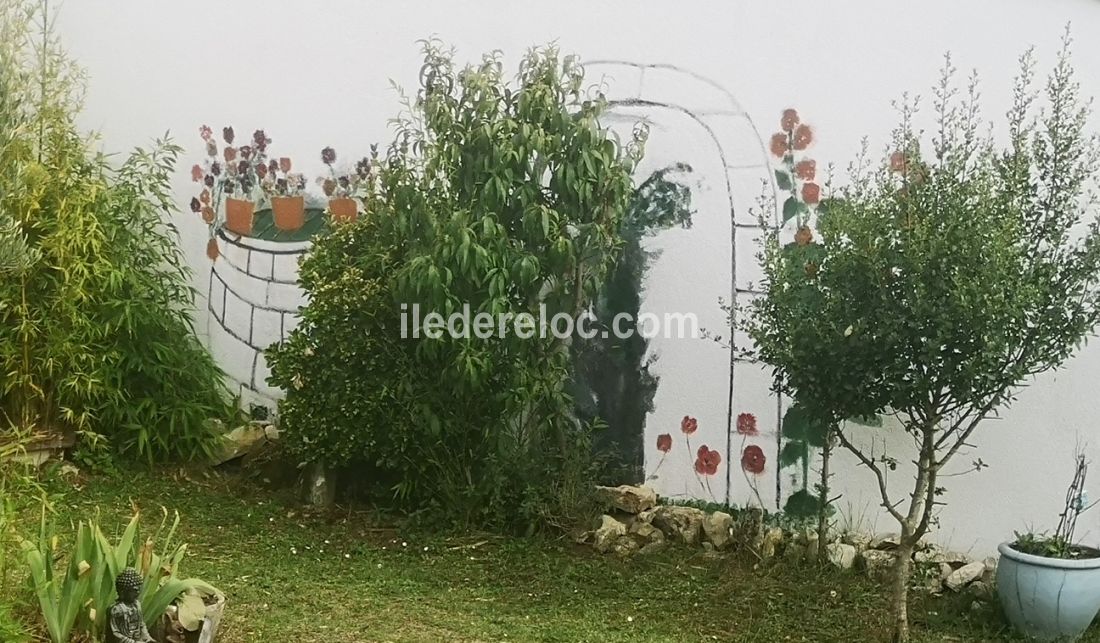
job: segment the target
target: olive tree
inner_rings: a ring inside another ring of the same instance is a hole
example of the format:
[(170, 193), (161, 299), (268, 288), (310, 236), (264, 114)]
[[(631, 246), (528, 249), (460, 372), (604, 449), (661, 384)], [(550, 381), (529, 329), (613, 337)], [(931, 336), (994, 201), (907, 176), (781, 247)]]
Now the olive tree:
[[(977, 81), (959, 91), (949, 58), (932, 98), (935, 125), (929, 138), (916, 128), (917, 101), (903, 100), (891, 151), (883, 166), (869, 169), (865, 153), (853, 167), (852, 181), (816, 219), (816, 235), (802, 234), (790, 244), (773, 235), (760, 256), (770, 287), (747, 311), (747, 324), (761, 360), (774, 367), (775, 387), (839, 426), (835, 437), (875, 478), (884, 510), (898, 522), (901, 536), (892, 581), (895, 641), (908, 641), (907, 597), (913, 548), (928, 531), (938, 505), (944, 503), (942, 472), (987, 419), (1013, 402), (1018, 388), (1034, 375), (1058, 367), (1081, 345), (1100, 319), (1100, 230), (1089, 190), (1098, 166), (1097, 139), (1086, 134), (1087, 105), (1081, 102), (1068, 58), (1068, 39), (1042, 93), (1032, 90), (1032, 54), (1024, 54), (1001, 146), (979, 114)], [(912, 439), (912, 452), (874, 454), (843, 419), (889, 413)], [(913, 461), (915, 476), (907, 497), (894, 497), (887, 485), (888, 473), (902, 462)]]

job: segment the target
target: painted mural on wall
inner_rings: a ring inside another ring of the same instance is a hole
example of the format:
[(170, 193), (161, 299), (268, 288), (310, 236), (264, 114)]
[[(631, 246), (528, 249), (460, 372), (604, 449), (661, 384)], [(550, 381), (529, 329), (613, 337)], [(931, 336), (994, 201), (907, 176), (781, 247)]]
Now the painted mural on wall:
[(260, 128), (246, 141), (239, 141), (233, 127), (223, 127), (219, 138), (207, 124), (198, 130), (207, 156), (192, 167), (191, 177), (200, 190), (189, 205), (209, 227), (206, 254), (211, 261), (207, 294), (210, 342), (213, 353), (218, 356), (243, 409), (266, 417), (274, 413), (283, 393), (266, 382), (270, 372), (263, 352), (270, 344), (282, 341), (298, 323), (298, 308), (306, 303), (297, 279), (299, 259), (309, 250), (311, 238), (333, 226), (356, 219), (358, 208), (357, 196), (372, 177), (372, 159), (363, 157), (349, 171), (338, 171), (336, 151), (326, 146), (320, 154), (327, 171), (316, 179), (327, 201), (319, 201), (306, 193), (307, 178), (294, 170), (292, 159), (269, 154), (272, 139)]
[[(748, 339), (734, 332), (729, 312), (759, 293), (755, 252), (764, 229), (808, 215), (820, 197), (813, 160), (803, 157), (813, 132), (789, 113), (783, 116), (781, 131), (766, 146), (751, 119), (732, 96), (716, 83), (674, 67), (598, 60), (586, 66), (591, 78), (602, 79), (610, 105), (610, 126), (628, 131), (640, 122), (649, 128), (646, 158), (637, 171), (639, 189), (623, 224), (624, 247), (618, 265), (597, 303), (596, 317), (606, 321), (625, 311), (636, 321), (639, 314), (692, 313), (704, 333), (691, 337), (597, 338), (575, 347), (578, 381), (573, 384), (579, 418), (604, 420), (598, 444), (612, 450), (621, 478), (646, 482), (668, 497), (779, 507), (790, 492), (805, 488), (807, 476), (791, 469), (792, 439), (780, 430), (783, 405), (770, 391), (770, 373), (742, 356)], [(328, 147), (320, 155), (330, 174), (317, 178), (327, 201), (313, 201), (289, 159), (271, 154), (271, 139), (260, 129), (242, 144), (228, 126), (219, 135), (204, 125), (200, 130), (207, 157), (191, 169), (200, 191), (190, 206), (210, 227), (207, 255), (211, 260), (208, 287), (209, 340), (245, 410), (275, 411), (282, 392), (266, 383), (269, 371), (262, 351), (294, 329), (305, 298), (297, 283), (298, 260), (309, 250), (311, 237), (354, 216), (357, 187), (371, 180), (371, 159), (362, 159), (347, 173), (336, 172), (336, 153)], [(775, 198), (777, 186), (783, 197), (783, 220), (762, 220), (758, 208), (761, 197)], [(289, 202), (295, 207), (289, 214), (278, 210)], [(806, 468), (811, 456), (794, 463)]]

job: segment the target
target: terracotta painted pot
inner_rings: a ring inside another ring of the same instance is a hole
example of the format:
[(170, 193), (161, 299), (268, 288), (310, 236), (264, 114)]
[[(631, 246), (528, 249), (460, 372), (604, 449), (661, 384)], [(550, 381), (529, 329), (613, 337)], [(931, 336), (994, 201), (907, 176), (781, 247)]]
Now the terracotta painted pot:
[(225, 207), (226, 215), (225, 228), (233, 232), (245, 236), (250, 236), (252, 231), (254, 208), (253, 202), (245, 200), (232, 198), (227, 198)]
[(276, 196), (271, 198), (274, 224), (278, 229), (285, 231), (292, 231), (300, 229), (304, 225), (305, 217), (305, 211), (304, 196), (289, 197), (285, 196)]
[(333, 222), (340, 223), (349, 223), (353, 221), (357, 218), (357, 200), (350, 198), (334, 198), (329, 200), (329, 211)]

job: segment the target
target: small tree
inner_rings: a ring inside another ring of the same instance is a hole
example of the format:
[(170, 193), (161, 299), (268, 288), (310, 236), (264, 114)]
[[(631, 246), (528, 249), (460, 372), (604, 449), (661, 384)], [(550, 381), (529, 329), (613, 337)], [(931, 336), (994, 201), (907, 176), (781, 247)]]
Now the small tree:
[[(1083, 132), (1088, 111), (1079, 101), (1068, 54), (1069, 38), (1046, 85), (1047, 104), (1036, 118), (1032, 54), (1023, 55), (1004, 149), (995, 146), (978, 115), (976, 80), (961, 95), (954, 87), (950, 58), (934, 94), (936, 125), (929, 154), (921, 153), (921, 133), (914, 129), (915, 102), (906, 101), (887, 166), (868, 173), (858, 162), (852, 184), (817, 220), (818, 241), (806, 233), (787, 245), (772, 237), (761, 256), (770, 289), (748, 312), (749, 328), (762, 360), (775, 368), (775, 386), (839, 425), (835, 438), (875, 475), (884, 509), (899, 523), (901, 534), (892, 586), (895, 641), (908, 641), (907, 596), (913, 548), (928, 531), (936, 506), (942, 503), (941, 471), (964, 447), (981, 422), (1013, 402), (1016, 389), (1030, 377), (1061, 365), (1100, 321), (1100, 229), (1085, 193), (1097, 169), (1098, 145)], [(906, 500), (892, 497), (886, 479), (902, 457), (875, 456), (841, 419), (890, 412), (913, 441), (914, 484)]]

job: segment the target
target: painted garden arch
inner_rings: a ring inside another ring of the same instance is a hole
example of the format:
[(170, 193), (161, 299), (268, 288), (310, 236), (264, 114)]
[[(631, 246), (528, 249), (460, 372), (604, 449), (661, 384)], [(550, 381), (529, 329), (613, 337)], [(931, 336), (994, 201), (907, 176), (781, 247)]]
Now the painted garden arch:
[[(774, 175), (765, 146), (752, 119), (729, 91), (710, 79), (676, 66), (611, 60), (586, 61), (587, 78), (598, 80), (610, 106), (610, 122), (631, 123), (641, 120), (652, 127), (646, 156), (659, 164), (678, 160), (674, 151), (661, 149), (662, 139), (652, 131), (671, 128), (670, 141), (689, 135), (696, 144), (689, 153), (713, 157), (700, 179), (703, 192), (712, 192), (706, 205), (699, 205), (697, 221), (707, 237), (720, 228), (727, 234), (726, 257), (709, 256), (727, 278), (717, 293), (705, 287), (694, 295), (700, 309), (719, 306), (719, 299), (745, 304), (758, 293), (760, 276), (754, 260), (763, 228), (757, 214), (760, 197), (775, 197)], [(682, 342), (710, 342), (710, 349), (724, 352), (724, 365), (720, 370), (714, 362), (705, 377), (724, 376), (724, 399), (709, 398), (706, 412), (714, 426), (695, 419), (702, 414), (679, 405), (676, 396), (656, 401), (644, 427), (645, 472), (662, 495), (695, 497), (735, 504), (756, 503), (778, 507), (783, 499), (783, 480), (778, 467), (781, 436), (782, 399), (770, 392), (770, 374), (759, 365), (738, 357), (738, 348), (744, 348), (750, 339), (733, 331), (733, 320), (724, 320), (723, 325), (704, 328), (722, 335), (726, 348), (709, 339), (676, 340)], [(714, 461), (703, 457), (701, 439), (715, 445), (721, 460), (715, 473)], [(670, 352), (699, 349), (669, 342), (660, 358), (665, 360)], [(683, 369), (671, 364), (663, 379), (684, 377)], [(710, 481), (724, 479), (724, 491), (716, 493)], [(672, 457), (681, 450), (669, 446), (672, 442), (683, 443), (682, 457)], [(693, 420), (681, 428), (681, 416), (690, 416)], [(772, 212), (771, 225), (779, 226), (777, 213)], [(685, 237), (671, 240), (673, 244), (693, 241)], [(645, 299), (649, 299), (651, 285), (647, 282)], [(720, 218), (724, 225), (710, 225)]]

